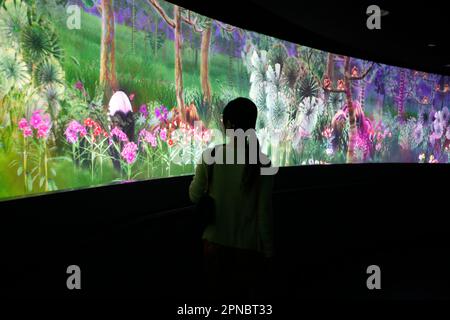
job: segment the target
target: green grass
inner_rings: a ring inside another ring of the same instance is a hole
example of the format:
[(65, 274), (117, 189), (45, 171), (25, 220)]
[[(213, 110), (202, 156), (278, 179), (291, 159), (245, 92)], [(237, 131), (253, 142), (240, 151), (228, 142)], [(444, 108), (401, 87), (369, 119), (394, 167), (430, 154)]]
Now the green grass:
[[(174, 82), (174, 50), (172, 41), (166, 40), (155, 57), (150, 47), (145, 45), (145, 34), (141, 32), (136, 32), (135, 49), (133, 53), (131, 41), (131, 28), (123, 25), (116, 25), (116, 63), (117, 77), (120, 88), (128, 93), (134, 92), (136, 96), (134, 103), (135, 107), (150, 101), (157, 101), (171, 107), (176, 104)], [(99, 78), (100, 41), (101, 31), (101, 20), (97, 17), (82, 12), (81, 30), (69, 30), (64, 24), (58, 27), (61, 44), (65, 51), (64, 68), (67, 82), (71, 85), (78, 80), (82, 81), (92, 97)], [(233, 64), (230, 80), (229, 62), (230, 58), (226, 55), (210, 53), (210, 78), (213, 94), (220, 96), (221, 85), (229, 85), (231, 80), (240, 95), (248, 96), (248, 81), (242, 81), (245, 76), (245, 70), (240, 59), (232, 58)], [(183, 51), (183, 76), (184, 88), (200, 90), (199, 67), (200, 61), (195, 65), (193, 51), (185, 47)], [(242, 70), (240, 75), (238, 70)]]
[[(134, 107), (138, 108), (141, 104), (155, 101), (170, 107), (176, 106), (174, 79), (174, 50), (172, 41), (166, 40), (155, 56), (149, 46), (145, 48), (143, 32), (137, 32), (134, 53), (131, 47), (131, 30), (128, 26), (116, 25), (116, 70), (120, 89), (128, 93), (135, 93)], [(82, 81), (90, 96), (94, 98), (99, 78), (101, 20), (97, 17), (82, 13), (81, 30), (70, 30), (66, 27), (64, 19), (53, 19), (64, 54), (63, 64), (67, 87), (73, 86), (77, 80)], [(222, 102), (227, 99), (229, 91), (246, 97), (250, 91), (246, 72), (241, 60), (210, 52), (210, 79), (214, 97)], [(125, 176), (113, 168), (109, 160), (104, 164), (102, 174), (96, 173), (93, 181), (89, 169), (76, 168), (70, 160), (54, 160), (48, 165), (55, 174), (50, 177), (56, 185), (57, 190), (69, 190), (109, 184), (121, 180), (126, 180)], [(44, 188), (36, 180), (31, 191), (25, 192), (24, 176), (18, 172), (18, 167), (23, 161), (21, 154), (14, 149), (9, 150), (1, 149), (0, 166), (5, 168), (0, 176), (0, 200), (27, 195), (44, 193)], [(146, 166), (140, 159), (133, 167), (133, 180), (154, 179), (178, 175), (193, 174), (194, 164), (182, 166), (171, 163), (169, 169), (163, 163), (154, 163), (155, 167), (150, 177), (146, 174)], [(200, 56), (195, 64), (194, 51), (186, 46), (183, 50), (183, 73), (184, 89), (200, 91)], [(7, 137), (20, 137), (20, 132), (16, 130)], [(13, 98), (15, 104), (23, 103), (19, 96)], [(0, 136), (3, 147), (4, 137)], [(16, 161), (17, 165), (9, 166)], [(232, 67), (230, 71), (230, 60)]]

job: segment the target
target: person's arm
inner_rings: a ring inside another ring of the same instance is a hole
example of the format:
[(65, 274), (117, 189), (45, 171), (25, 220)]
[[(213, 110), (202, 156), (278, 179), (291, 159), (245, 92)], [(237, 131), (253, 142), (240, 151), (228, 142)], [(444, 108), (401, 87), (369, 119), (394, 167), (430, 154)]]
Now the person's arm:
[(264, 255), (268, 258), (272, 257), (274, 253), (273, 224), (272, 197), (274, 176), (269, 175), (267, 176), (261, 176), (261, 182), (260, 187), (258, 208), (259, 220), (259, 231), (260, 241)]
[(200, 200), (204, 193), (206, 188), (207, 180), (207, 168), (206, 164), (203, 162), (197, 165), (195, 174), (189, 188), (189, 196), (192, 202), (196, 203)]

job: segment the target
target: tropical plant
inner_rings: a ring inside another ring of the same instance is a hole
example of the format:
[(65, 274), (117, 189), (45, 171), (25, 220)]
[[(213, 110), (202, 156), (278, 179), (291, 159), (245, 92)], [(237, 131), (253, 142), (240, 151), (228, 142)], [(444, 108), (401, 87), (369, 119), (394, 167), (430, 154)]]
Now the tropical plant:
[(0, 7), (0, 46), (7, 45), (16, 49), (17, 49), (20, 41), (20, 34), (22, 30), (27, 24), (27, 7), (25, 3), (21, 1), (6, 1), (1, 9)]
[(63, 85), (64, 77), (64, 73), (61, 66), (57, 60), (53, 58), (47, 58), (39, 64), (36, 67), (34, 74), (34, 83), (38, 86), (44, 87), (49, 86), (59, 86)]
[(21, 48), (23, 52), (24, 60), (31, 66), (35, 66), (47, 58), (53, 57), (57, 59), (61, 59), (63, 54), (56, 34), (49, 25), (48, 23), (40, 22), (42, 23), (34, 22), (32, 24), (24, 27), (21, 33), (20, 42)]
[(30, 76), (26, 64), (22, 60), (19, 54), (15, 52), (11, 49), (6, 49), (0, 48), (0, 74), (3, 79), (4, 77), (4, 85), (8, 84), (12, 87), (19, 89), (24, 88), (30, 81)]

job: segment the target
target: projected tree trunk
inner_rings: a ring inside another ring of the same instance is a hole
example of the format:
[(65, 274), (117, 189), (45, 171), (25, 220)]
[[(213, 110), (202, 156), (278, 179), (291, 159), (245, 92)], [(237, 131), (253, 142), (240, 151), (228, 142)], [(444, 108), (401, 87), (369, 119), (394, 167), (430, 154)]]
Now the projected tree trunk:
[(183, 89), (182, 66), (182, 57), (181, 53), (182, 47), (181, 22), (181, 14), (180, 7), (174, 5), (175, 33), (174, 45), (175, 47), (175, 76), (176, 94), (177, 104), (181, 111), (182, 120), (186, 120), (184, 103), (183, 96)]
[(209, 70), (208, 66), (209, 62), (209, 52), (211, 40), (211, 33), (212, 31), (211, 26), (211, 22), (202, 33), (201, 44), (201, 64), (200, 68), (201, 86), (204, 98), (209, 104), (211, 101), (211, 88), (209, 78)]
[(115, 28), (113, 6), (112, 0), (101, 0), (102, 29), (100, 55), (100, 75), (99, 79), (100, 83), (105, 90), (104, 94), (108, 100), (111, 96), (113, 91), (117, 89), (117, 83), (115, 65), (115, 43), (114, 36)]
[(357, 132), (355, 112), (352, 98), (351, 85), (349, 77), (350, 71), (350, 57), (345, 57), (344, 71), (345, 73), (344, 79), (345, 87), (345, 94), (348, 108), (349, 126), (349, 133), (347, 155), (347, 162), (354, 162), (354, 153), (355, 143), (358, 132)]
[(174, 29), (175, 39), (174, 37), (175, 65), (175, 76), (176, 98), (178, 106), (180, 110), (182, 119), (186, 121), (186, 115), (183, 96), (183, 89), (182, 66), (182, 49), (181, 20), (181, 7), (174, 5), (173, 14), (173, 19), (168, 16), (164, 9), (157, 0), (148, 0), (149, 2), (170, 27)]
[[(323, 82), (323, 88), (325, 92), (329, 92), (344, 93), (346, 98), (346, 103), (348, 110), (349, 131), (348, 134), (347, 162), (351, 163), (356, 161), (355, 154), (355, 146), (358, 135), (358, 131), (356, 118), (355, 107), (352, 95), (352, 81), (359, 81), (364, 79), (372, 69), (375, 63), (373, 63), (364, 71), (360, 75), (357, 69), (351, 69), (351, 58), (344, 55), (344, 78), (338, 81), (337, 88), (333, 88), (329, 75), (327, 77)], [(331, 63), (334, 61), (329, 59), (327, 63)], [(331, 70), (330, 65), (326, 69)], [(334, 57), (328, 57), (332, 59)]]
[[(203, 16), (203, 21), (198, 21), (199, 16), (193, 14), (189, 11), (187, 15), (183, 16), (183, 22), (184, 22), (192, 26), (196, 32), (201, 33), (202, 36), (201, 41), (201, 52), (200, 75), (200, 79), (203, 96), (205, 102), (211, 103), (212, 96), (212, 92), (209, 77), (209, 54), (211, 42), (212, 28), (212, 20), (207, 18), (207, 20)], [(231, 26), (223, 24), (218, 21), (216, 21), (218, 27), (228, 32), (234, 32), (235, 28)]]
[(400, 69), (399, 82), (399, 89), (397, 99), (398, 116), (401, 121), (405, 120), (405, 115), (404, 106), (405, 100), (406, 80), (406, 73), (404, 69)]

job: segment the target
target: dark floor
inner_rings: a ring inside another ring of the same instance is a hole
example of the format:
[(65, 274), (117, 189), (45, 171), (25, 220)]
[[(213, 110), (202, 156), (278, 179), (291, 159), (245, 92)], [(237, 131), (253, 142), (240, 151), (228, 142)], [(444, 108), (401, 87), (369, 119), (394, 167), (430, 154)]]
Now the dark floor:
[[(353, 167), (343, 166), (311, 167), (282, 169), (277, 177), (276, 191), (274, 196), (276, 253), (274, 268), (267, 281), (271, 299), (326, 299), (353, 300), (394, 299), (404, 300), (429, 299), (450, 299), (450, 235), (448, 221), (448, 188), (440, 186), (436, 181), (449, 181), (449, 169), (444, 166), (428, 166), (375, 165)], [(1, 238), (2, 256), (0, 264), (3, 277), (0, 292), (2, 296), (10, 297), (89, 298), (154, 298), (178, 301), (202, 301), (206, 299), (202, 279), (202, 257), (200, 235), (194, 213), (187, 199), (186, 192), (190, 177), (179, 178), (81, 191), (1, 203)], [(69, 292), (66, 287), (66, 267), (73, 264), (79, 265), (82, 271), (82, 290)], [(366, 268), (373, 264), (381, 267), (381, 291), (371, 291), (366, 288)]]

